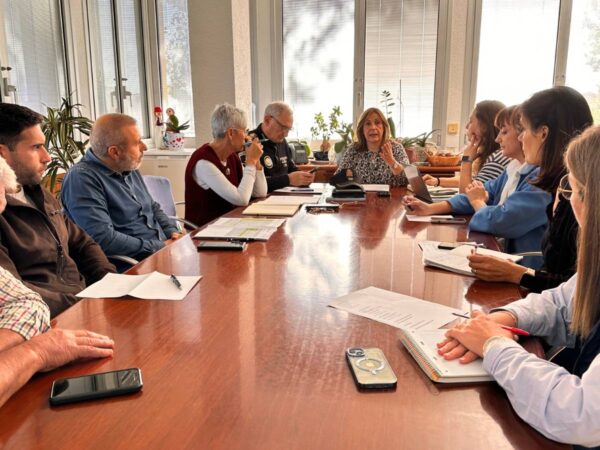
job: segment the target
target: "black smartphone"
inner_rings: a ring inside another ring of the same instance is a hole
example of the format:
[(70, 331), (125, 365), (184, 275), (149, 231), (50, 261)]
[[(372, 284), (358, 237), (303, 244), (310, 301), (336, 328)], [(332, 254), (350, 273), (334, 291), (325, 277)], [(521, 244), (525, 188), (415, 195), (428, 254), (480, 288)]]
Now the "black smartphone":
[(377, 194), (380, 197), (390, 197), (391, 195), (389, 191), (378, 191)]
[(58, 379), (53, 382), (50, 395), (50, 404), (54, 406), (70, 403), (114, 396), (130, 394), (140, 391), (143, 386), (141, 371), (138, 367), (120, 370), (93, 374), (78, 377)]
[(463, 244), (462, 243), (452, 242), (440, 242), (437, 246), (438, 249), (451, 250), (456, 248)]
[(235, 241), (203, 241), (195, 243), (198, 251), (213, 250), (244, 251), (247, 245), (245, 242)]

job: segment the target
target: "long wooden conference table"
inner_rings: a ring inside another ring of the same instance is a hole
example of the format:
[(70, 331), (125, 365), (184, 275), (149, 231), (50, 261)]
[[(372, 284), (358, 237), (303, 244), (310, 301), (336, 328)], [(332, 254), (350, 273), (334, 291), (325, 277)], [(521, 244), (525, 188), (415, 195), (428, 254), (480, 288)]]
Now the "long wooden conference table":
[[(107, 300), (84, 300), (57, 317), (57, 327), (86, 328), (115, 338), (115, 357), (70, 365), (47, 374), (38, 374), (0, 409), (0, 447), (7, 449), (54, 448), (130, 449), (134, 448), (279, 449), (507, 449), (566, 448), (546, 439), (517, 417), (502, 389), (494, 383), (454, 386), (435, 385), (428, 379), (398, 340), (398, 329), (326, 306), (330, 300), (371, 285), (463, 309), (493, 307), (521, 297), (521, 292), (513, 285), (484, 282), (422, 266), (418, 239), (449, 241), (472, 239), (494, 246), (491, 236), (471, 233), (462, 225), (431, 225), (406, 222), (400, 200), (404, 190), (394, 188), (390, 199), (369, 194), (365, 204), (344, 206), (338, 214), (309, 214), (302, 209), (276, 232), (267, 243), (252, 242), (244, 253), (198, 252), (188, 235), (140, 263), (130, 272), (138, 274), (156, 270), (169, 274), (204, 276), (183, 301)], [(51, 408), (47, 399), (53, 379), (140, 366), (144, 383), (143, 391), (134, 395)], [(357, 390), (343, 354), (350, 346), (376, 346), (382, 348), (399, 380), (395, 391), (364, 392)], [(241, 208), (229, 215), (240, 216)]]

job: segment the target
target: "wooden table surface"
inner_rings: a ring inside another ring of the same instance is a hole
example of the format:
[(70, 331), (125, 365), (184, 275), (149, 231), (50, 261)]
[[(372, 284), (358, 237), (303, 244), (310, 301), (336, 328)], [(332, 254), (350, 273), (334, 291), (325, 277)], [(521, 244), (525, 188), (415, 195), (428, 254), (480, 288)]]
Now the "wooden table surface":
[[(564, 448), (535, 432), (515, 415), (502, 389), (493, 383), (462, 386), (439, 386), (429, 380), (399, 342), (396, 328), (327, 307), (329, 300), (371, 285), (467, 310), (472, 305), (486, 309), (520, 297), (520, 291), (513, 285), (487, 283), (422, 266), (417, 240), (464, 240), (468, 238), (465, 226), (409, 223), (402, 219), (401, 189), (392, 189), (392, 198), (381, 198), (369, 193), (365, 205), (343, 207), (339, 213), (312, 215), (300, 210), (266, 243), (250, 243), (245, 253), (197, 252), (188, 235), (144, 261), (131, 272), (144, 273), (154, 270), (181, 275), (204, 275), (184, 301), (84, 300), (57, 317), (58, 326), (66, 328), (88, 328), (116, 339), (114, 358), (75, 364), (47, 374), (37, 375), (0, 409), (0, 447), (7, 449), (54, 448), (130, 449), (134, 448), (287, 449), (506, 449)], [(131, 396), (49, 408), (48, 395), (52, 379), (138, 366), (143, 373), (144, 391)], [(382, 348), (399, 379), (396, 391), (364, 392), (357, 390), (343, 354), (349, 346), (376, 346)], [(469, 238), (493, 245), (491, 237), (473, 234)]]

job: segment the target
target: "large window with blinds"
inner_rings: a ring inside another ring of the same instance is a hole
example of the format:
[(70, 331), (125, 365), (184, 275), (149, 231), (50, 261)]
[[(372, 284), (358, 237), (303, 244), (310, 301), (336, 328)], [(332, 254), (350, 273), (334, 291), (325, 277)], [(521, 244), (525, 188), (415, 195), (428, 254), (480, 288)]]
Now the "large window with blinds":
[(508, 105), (520, 103), (539, 90), (552, 87), (553, 84), (560, 0), (483, 0), (482, 4), (476, 96), (477, 101), (489, 99), (499, 100)]
[(137, 120), (143, 136), (149, 137), (147, 93), (142, 29), (141, 4), (139, 0), (98, 0), (87, 3), (92, 69), (92, 81), (94, 96), (94, 108), (96, 115), (112, 112), (119, 112), (130, 115)]
[[(380, 107), (396, 123), (397, 135), (412, 135), (431, 130), (432, 125), (437, 43), (439, 0), (282, 0), (283, 39), (283, 75), (284, 99), (294, 108), (296, 133), (299, 137), (308, 138), (315, 113), (322, 112), (326, 119), (333, 106), (340, 106), (343, 121), (349, 122), (362, 111), (353, 111), (355, 98), (362, 98), (361, 107)], [(390, 92), (387, 111), (382, 96), (383, 91)], [(355, 47), (357, 36), (365, 40)]]
[(334, 106), (339, 106), (342, 112), (342, 120), (352, 122), (352, 110), (354, 67), (354, 0), (283, 0), (283, 77), (284, 99), (293, 107), (295, 128), (290, 134), (305, 138), (309, 137), (314, 115), (320, 111), (326, 118)]
[(46, 113), (46, 107), (59, 107), (62, 97), (68, 96), (68, 86), (65, 51), (63, 38), (61, 9), (59, 0), (2, 0), (0, 4), (2, 8), (6, 38), (7, 57), (2, 62), (3, 70), (1, 75), (7, 79), (8, 92), (3, 92), (6, 100), (26, 106), (41, 113)]
[[(408, 136), (430, 131), (432, 126), (438, 23), (438, 0), (366, 0), (364, 100), (365, 109), (373, 106), (381, 108), (395, 123), (397, 136)], [(389, 92), (391, 106), (385, 111), (382, 94), (385, 91)]]

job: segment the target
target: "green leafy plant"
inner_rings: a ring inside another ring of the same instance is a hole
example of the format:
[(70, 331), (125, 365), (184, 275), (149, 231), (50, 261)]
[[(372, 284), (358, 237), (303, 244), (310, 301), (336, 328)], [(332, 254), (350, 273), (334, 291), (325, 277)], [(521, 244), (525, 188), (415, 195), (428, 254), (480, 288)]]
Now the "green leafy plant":
[(189, 128), (189, 120), (183, 123), (184, 124), (179, 124), (179, 120), (176, 115), (173, 114), (168, 117), (168, 121), (166, 123), (166, 130), (167, 132), (176, 133), (180, 133), (185, 130)]
[(352, 123), (341, 122), (339, 126), (335, 131), (341, 138), (341, 140), (333, 145), (336, 153), (340, 153), (349, 145), (353, 142), (354, 134)]
[(45, 145), (52, 159), (48, 165), (46, 177), (50, 190), (58, 195), (60, 191), (57, 185), (57, 176), (61, 173), (68, 171), (85, 152), (89, 139), (80, 140), (90, 135), (93, 121), (82, 115), (79, 104), (73, 104), (70, 98), (62, 98), (61, 105), (57, 108), (47, 107), (47, 113), (42, 122), (41, 127), (46, 139)]
[(392, 117), (390, 111), (393, 106), (395, 106), (395, 103), (390, 92), (384, 89), (381, 94), (381, 98), (380, 102), (383, 106), (385, 110), (385, 114), (389, 125), (390, 131), (390, 137), (395, 140), (396, 134), (395, 124)]
[(404, 148), (419, 147), (425, 147), (426, 141), (438, 130), (433, 130), (429, 132), (424, 132), (418, 135), (413, 137), (409, 137), (401, 138), (400, 142)]
[(314, 115), (314, 124), (310, 129), (313, 139), (321, 137), (322, 142), (320, 147), (322, 151), (327, 151), (331, 146), (329, 141), (333, 133), (340, 128), (340, 118), (342, 114), (341, 110), (339, 106), (334, 106), (328, 117), (328, 121), (326, 121), (324, 116), (320, 111)]

